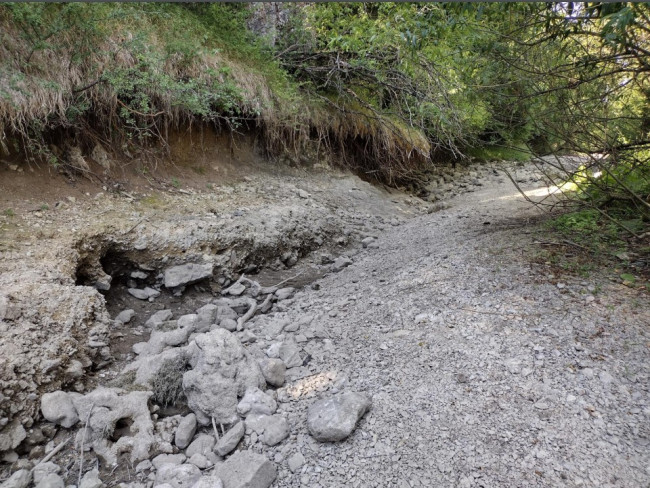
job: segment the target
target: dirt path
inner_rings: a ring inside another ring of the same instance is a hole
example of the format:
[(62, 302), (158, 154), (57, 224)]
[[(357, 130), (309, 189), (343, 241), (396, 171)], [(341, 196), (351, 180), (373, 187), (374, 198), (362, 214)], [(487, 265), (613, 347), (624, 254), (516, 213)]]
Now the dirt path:
[[(320, 291), (300, 292), (286, 317), (295, 321), (314, 315), (313, 326), (326, 328), (331, 339), (310, 341), (303, 347), (322, 374), (305, 378), (288, 387), (284, 407), (293, 421), (294, 442), (279, 450), (278, 461), (299, 449), (308, 461), (299, 474), (291, 474), (284, 464), (276, 486), (425, 487), (605, 486), (630, 487), (650, 486), (649, 311), (647, 299), (630, 296), (625, 288), (597, 277), (558, 280), (542, 266), (531, 266), (521, 255), (534, 238), (527, 234), (525, 220), (536, 215), (509, 184), (490, 181), (483, 190), (454, 200), (451, 209), (415, 218), (380, 235), (378, 249), (364, 250), (349, 268), (320, 280)], [(307, 435), (304, 423), (306, 408), (319, 391), (343, 386), (373, 396), (373, 407), (350, 439), (338, 444), (320, 444)]]

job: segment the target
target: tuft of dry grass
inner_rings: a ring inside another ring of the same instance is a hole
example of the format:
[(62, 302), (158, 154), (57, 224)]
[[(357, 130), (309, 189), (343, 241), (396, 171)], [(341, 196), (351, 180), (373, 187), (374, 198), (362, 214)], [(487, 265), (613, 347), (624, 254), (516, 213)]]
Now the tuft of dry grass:
[[(81, 170), (71, 159), (80, 160), (72, 149), (79, 145), (87, 155), (97, 143), (130, 155), (139, 145), (166, 144), (170, 131), (210, 124), (227, 131), (259, 131), (270, 156), (291, 155), (297, 158), (333, 157), (340, 164), (379, 180), (395, 183), (408, 178), (417, 167), (429, 161), (430, 145), (422, 133), (361, 106), (340, 103), (301, 90), (288, 79), (279, 81), (255, 64), (227, 55), (212, 41), (201, 40), (200, 32), (185, 32), (189, 39), (196, 34), (197, 41), (189, 55), (173, 50), (168, 44), (183, 24), (175, 17), (147, 15), (106, 17), (87, 28), (76, 24), (47, 36), (46, 42), (26, 43), (25, 27), (14, 19), (5, 5), (0, 8), (0, 152), (9, 153), (21, 152), (30, 158)], [(195, 89), (197, 97), (211, 94), (211, 90), (232, 86), (237, 93), (228, 112), (207, 118), (188, 102), (179, 101), (179, 93), (164, 85), (165, 79), (185, 83), (188, 91)], [(120, 92), (117, 81), (127, 85), (143, 71), (152, 80), (127, 93)], [(148, 102), (140, 109), (133, 97), (140, 97)]]

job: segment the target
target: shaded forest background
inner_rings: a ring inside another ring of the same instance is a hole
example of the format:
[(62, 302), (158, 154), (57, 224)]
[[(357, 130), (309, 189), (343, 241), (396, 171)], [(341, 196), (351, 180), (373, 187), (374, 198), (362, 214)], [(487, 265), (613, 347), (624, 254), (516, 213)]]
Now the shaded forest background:
[(534, 3), (154, 4), (4, 4), (0, 6), (0, 148), (4, 155), (21, 154), (26, 160), (74, 169), (74, 147), (88, 154), (98, 144), (123, 157), (140, 160), (150, 147), (164, 148), (170, 131), (213, 127), (219, 131), (256, 134), (268, 156), (289, 155), (297, 160), (324, 157), (390, 185), (414, 179), (422, 168), (440, 161), (527, 159), (542, 155), (580, 155), (584, 164), (567, 169), (560, 158), (546, 158), (544, 164), (563, 175), (557, 188), (572, 193), (593, 219), (602, 219), (639, 236), (650, 218), (650, 5), (638, 3)]

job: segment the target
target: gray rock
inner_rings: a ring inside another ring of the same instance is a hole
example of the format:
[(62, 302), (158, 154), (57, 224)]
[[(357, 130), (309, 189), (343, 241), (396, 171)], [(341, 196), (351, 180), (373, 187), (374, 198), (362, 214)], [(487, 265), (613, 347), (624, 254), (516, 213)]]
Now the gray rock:
[(52, 473), (44, 476), (35, 486), (37, 488), (64, 488), (65, 485), (63, 479), (57, 474)]
[(159, 291), (149, 287), (145, 287), (144, 289), (132, 288), (128, 288), (128, 293), (138, 299), (143, 300), (148, 300), (151, 298), (155, 298), (161, 295)]
[(295, 288), (291, 287), (286, 287), (280, 289), (275, 292), (275, 296), (276, 296), (278, 300), (284, 300), (290, 298), (294, 295), (295, 291)]
[(185, 454), (180, 453), (176, 454), (161, 454), (153, 458), (151, 462), (153, 466), (157, 469), (159, 469), (163, 466), (168, 464), (175, 465), (179, 465), (184, 463), (187, 458)]
[(374, 242), (376, 238), (372, 237), (366, 237), (361, 241), (363, 249), (364, 248), (368, 248), (370, 244)]
[(151, 449), (155, 442), (153, 432), (154, 428), (149, 409), (149, 402), (152, 392), (148, 391), (133, 391), (128, 393), (122, 389), (100, 387), (86, 395), (70, 394), (80, 418), (89, 420), (85, 428), (78, 430), (76, 442), (80, 443), (85, 436), (85, 444), (92, 447), (96, 454), (104, 458), (105, 462), (109, 465), (117, 463), (118, 455), (129, 452), (131, 463), (136, 463), (149, 458)]
[(349, 436), (355, 428), (357, 423), (371, 407), (371, 400), (366, 395), (355, 392), (348, 392), (317, 401), (309, 407), (307, 415), (307, 426), (310, 433), (315, 439), (324, 442), (333, 442), (342, 440)]
[(277, 476), (277, 470), (275, 465), (268, 460), (265, 456), (249, 451), (238, 451), (221, 464), (215, 467), (215, 474), (222, 480), (224, 488), (269, 488)]
[(240, 421), (228, 430), (225, 435), (220, 438), (213, 450), (220, 456), (224, 457), (235, 449), (245, 434), (245, 422)]
[(213, 272), (213, 264), (207, 264), (189, 263), (186, 264), (169, 268), (164, 271), (164, 283), (166, 288), (174, 288), (191, 284), (211, 277)]
[(232, 332), (236, 331), (237, 327), (237, 322), (235, 319), (229, 318), (225, 318), (220, 321), (219, 326), (224, 329), (228, 331)]
[(226, 306), (234, 310), (238, 314), (243, 314), (249, 310), (250, 306), (250, 298), (246, 297), (240, 297), (236, 298), (222, 298), (213, 302), (220, 306)]
[(115, 320), (123, 324), (129, 323), (133, 318), (135, 315), (135, 311), (131, 309), (121, 311), (116, 317)]
[(194, 453), (187, 461), (187, 462), (196, 466), (200, 469), (206, 469), (215, 464), (208, 460), (207, 457), (199, 453)]
[(226, 290), (227, 294), (234, 296), (239, 296), (243, 294), (246, 289), (245, 285), (241, 283), (235, 283), (230, 287)]
[(97, 468), (94, 468), (83, 475), (79, 488), (101, 488), (104, 484), (99, 477), (99, 473)]
[(15, 452), (17, 451), (10, 450), (9, 451), (5, 451), (1, 453), (0, 454), (0, 461), (8, 464), (12, 464), (18, 461), (19, 457), (18, 453)]
[(238, 312), (229, 306), (222, 305), (217, 307), (216, 316), (217, 320), (222, 320), (227, 318), (236, 320), (238, 316)]
[(215, 439), (213, 435), (205, 434), (199, 434), (196, 438), (188, 447), (185, 452), (187, 457), (191, 457), (195, 454), (201, 454), (207, 457), (210, 452), (212, 451), (215, 444)]
[(62, 391), (57, 391), (50, 393), (45, 393), (41, 399), (41, 411), (46, 420), (62, 426), (66, 428), (70, 428), (76, 424), (79, 420), (78, 413), (69, 394)]
[(218, 323), (218, 319), (217, 317), (218, 311), (218, 307), (213, 304), (207, 304), (197, 310), (197, 317), (195, 325), (195, 331), (199, 333), (204, 333), (209, 331), (213, 325)]
[(143, 280), (147, 278), (148, 277), (148, 273), (145, 272), (140, 270), (137, 270), (130, 273), (130, 277), (134, 279), (139, 279)]
[(33, 472), (33, 479), (35, 484), (38, 484), (42, 479), (51, 474), (58, 474), (60, 471), (60, 467), (56, 464), (52, 462), (45, 462), (38, 465), (34, 467)]
[(153, 465), (151, 461), (149, 460), (144, 460), (137, 464), (135, 468), (136, 473), (138, 473), (152, 469)]
[(286, 342), (282, 343), (278, 350), (279, 357), (285, 364), (287, 368), (297, 367), (302, 365), (303, 361), (300, 355), (300, 350), (296, 344), (292, 342)]
[(240, 341), (244, 344), (251, 344), (256, 342), (257, 341), (257, 337), (254, 333), (249, 330), (244, 330), (239, 336)]
[(248, 387), (265, 387), (265, 381), (256, 361), (242, 345), (235, 335), (224, 329), (219, 328), (195, 337), (196, 349), (190, 361), (192, 369), (183, 375), (183, 387), (189, 406), (196, 415), (199, 422), (203, 425), (208, 425), (213, 417), (218, 424), (233, 424), (238, 418), (236, 412), (238, 396), (243, 396)]
[(167, 329), (167, 326), (170, 326), (171, 330), (154, 330), (151, 334), (148, 342), (142, 342), (133, 345), (133, 351), (137, 354), (142, 356), (149, 355), (156, 355), (162, 353), (165, 349), (185, 344), (188, 340), (190, 335), (193, 331), (193, 321), (185, 320), (181, 322), (182, 317), (176, 322), (166, 322), (161, 327)]
[(273, 386), (279, 387), (283, 385), (285, 381), (286, 370), (286, 366), (282, 360), (278, 358), (264, 358), (259, 361), (260, 369), (267, 383)]
[(301, 469), (305, 462), (305, 457), (298, 451), (288, 458), (288, 466), (291, 472), (294, 473)]
[(161, 310), (155, 313), (146, 321), (145, 326), (154, 328), (158, 328), (161, 324), (171, 319), (173, 315), (171, 310), (165, 309), (167, 310)]
[(221, 480), (215, 475), (209, 476), (204, 476), (198, 481), (194, 484), (192, 488), (223, 488), (223, 484)]
[(157, 471), (155, 481), (155, 485), (167, 483), (174, 488), (191, 488), (201, 477), (201, 472), (198, 467), (197, 467), (192, 464), (182, 464), (180, 465), (166, 464)]
[(80, 378), (84, 375), (84, 367), (81, 361), (75, 360), (71, 360), (68, 366), (65, 371), (65, 375), (66, 379), (71, 380), (75, 379)]
[(27, 488), (31, 482), (32, 476), (30, 470), (24, 469), (20, 469), (12, 474), (8, 479), (1, 484), (1, 488)]
[(286, 419), (279, 415), (273, 415), (264, 419), (264, 428), (263, 443), (269, 446), (274, 446), (289, 436), (290, 430), (289, 425)]
[(196, 431), (197, 426), (197, 422), (195, 414), (191, 413), (186, 416), (180, 421), (175, 434), (175, 442), (176, 446), (180, 449), (185, 449), (190, 443)]
[(26, 438), (26, 431), (18, 419), (15, 419), (8, 423), (0, 432), (0, 452), (14, 449), (19, 446), (22, 441)]
[(332, 271), (336, 272), (340, 271), (346, 267), (350, 266), (353, 262), (349, 257), (345, 256), (340, 256), (334, 260), (334, 262), (331, 267)]
[(255, 415), (272, 415), (277, 409), (277, 403), (273, 398), (256, 387), (247, 389), (244, 396), (237, 406), (237, 413), (243, 416), (254, 414)]

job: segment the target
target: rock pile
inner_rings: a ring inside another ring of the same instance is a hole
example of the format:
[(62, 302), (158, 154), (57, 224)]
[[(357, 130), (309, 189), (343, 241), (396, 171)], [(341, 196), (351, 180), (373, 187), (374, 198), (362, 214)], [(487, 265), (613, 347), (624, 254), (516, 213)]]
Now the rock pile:
[[(76, 446), (83, 444), (99, 457), (101, 467), (118, 466), (124, 455), (135, 468), (138, 481), (148, 486), (181, 487), (268, 488), (277, 477), (277, 462), (285, 462), (292, 473), (300, 470), (306, 461), (296, 442), (306, 421), (309, 433), (319, 442), (341, 441), (351, 434), (359, 420), (370, 409), (370, 398), (359, 393), (343, 392), (312, 404), (307, 419), (296, 418), (290, 402), (315, 395), (296, 395), (295, 386), (321, 374), (308, 368), (314, 349), (330, 342), (328, 331), (311, 325), (313, 317), (308, 316), (295, 323), (286, 320), (284, 311), (301, 292), (291, 288), (262, 287), (256, 282), (242, 276), (217, 298), (197, 309), (195, 313), (174, 317), (172, 310), (159, 310), (145, 321), (151, 332), (147, 341), (132, 345), (135, 360), (125, 367), (119, 380), (123, 387), (99, 387), (88, 394), (60, 391), (45, 394), (41, 400), (41, 413), (48, 422), (65, 429), (77, 428)], [(50, 462), (33, 473), (33, 480), (40, 487), (64, 487), (59, 466)], [(192, 281), (209, 270), (193, 267), (182, 270), (177, 268), (165, 278), (176, 287), (183, 287), (183, 280)], [(83, 488), (99, 488), (102, 484), (97, 471), (89, 471), (82, 480)], [(18, 470), (7, 483), (20, 488), (32, 479)], [(123, 310), (116, 319), (121, 325), (133, 319), (133, 310)], [(173, 410), (163, 416), (161, 408)]]

